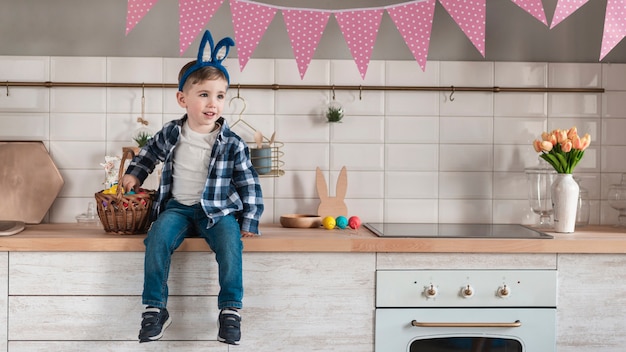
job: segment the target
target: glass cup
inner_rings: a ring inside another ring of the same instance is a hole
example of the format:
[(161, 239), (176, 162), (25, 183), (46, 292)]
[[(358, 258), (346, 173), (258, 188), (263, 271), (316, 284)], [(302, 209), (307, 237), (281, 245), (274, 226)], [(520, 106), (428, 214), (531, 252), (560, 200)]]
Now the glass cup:
[(540, 167), (536, 168), (529, 168), (525, 170), (529, 187), (528, 196), (531, 210), (540, 216), (539, 223), (536, 225), (540, 228), (550, 228), (553, 226), (551, 217), (553, 213), (551, 194), (551, 186), (557, 174), (555, 170), (551, 168), (545, 168)]
[(608, 202), (611, 207), (619, 211), (618, 222), (619, 223), (614, 226), (619, 227), (626, 227), (626, 173), (623, 173), (621, 179), (621, 184), (613, 184), (609, 187), (608, 196)]

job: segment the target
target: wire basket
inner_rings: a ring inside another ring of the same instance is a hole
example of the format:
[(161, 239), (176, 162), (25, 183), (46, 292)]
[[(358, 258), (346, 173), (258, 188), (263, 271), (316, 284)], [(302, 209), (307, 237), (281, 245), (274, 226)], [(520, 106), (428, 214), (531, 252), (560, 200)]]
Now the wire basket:
[[(280, 149), (283, 147), (283, 143), (279, 142), (273, 142), (271, 146), (265, 146), (262, 148), (250, 148), (251, 162), (260, 177), (277, 177), (285, 175), (283, 170), (284, 162), (280, 159), (284, 156), (284, 152)], [(250, 145), (254, 145), (251, 142)]]
[(147, 232), (150, 223), (149, 219), (155, 192), (154, 190), (146, 190), (142, 189), (140, 193), (132, 194), (123, 194), (123, 190), (121, 184), (121, 180), (123, 175), (125, 160), (134, 158), (134, 151), (125, 149), (120, 165), (117, 192), (114, 194), (104, 193), (104, 190), (95, 193), (95, 197), (97, 206), (97, 213), (106, 232), (122, 235), (142, 234)]

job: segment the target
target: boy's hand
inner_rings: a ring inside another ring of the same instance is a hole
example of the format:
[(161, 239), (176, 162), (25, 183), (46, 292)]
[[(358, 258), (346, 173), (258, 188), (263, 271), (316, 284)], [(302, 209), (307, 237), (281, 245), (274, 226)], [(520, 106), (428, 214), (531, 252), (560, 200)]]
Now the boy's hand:
[(129, 192), (127, 191), (134, 190), (135, 192), (139, 192), (139, 188), (140, 184), (138, 178), (134, 176), (129, 174), (126, 174), (122, 176), (121, 184), (124, 190), (124, 192)]
[(251, 232), (245, 231), (241, 231), (241, 236), (244, 237), (253, 237), (257, 235)]

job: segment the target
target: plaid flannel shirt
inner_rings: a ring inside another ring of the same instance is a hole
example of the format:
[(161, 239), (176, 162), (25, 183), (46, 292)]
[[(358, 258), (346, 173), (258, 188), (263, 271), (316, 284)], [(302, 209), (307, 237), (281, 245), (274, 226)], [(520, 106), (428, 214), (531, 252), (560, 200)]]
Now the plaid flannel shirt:
[[(209, 219), (209, 228), (223, 216), (234, 213), (240, 224), (241, 230), (260, 234), (258, 227), (260, 217), (264, 209), (261, 189), (257, 174), (251, 164), (248, 147), (242, 139), (230, 130), (224, 118), (220, 118), (218, 122), (222, 126), (212, 150), (205, 187), (202, 194), (201, 205)], [(186, 114), (180, 119), (171, 121), (165, 124), (161, 130), (155, 134), (133, 159), (126, 170), (126, 174), (135, 175), (142, 184), (159, 162), (163, 162), (162, 173), (157, 198), (153, 204), (151, 216), (154, 220), (164, 208), (166, 201), (172, 197), (171, 190), (173, 179), (173, 163), (174, 151), (180, 138), (182, 127), (187, 118)]]

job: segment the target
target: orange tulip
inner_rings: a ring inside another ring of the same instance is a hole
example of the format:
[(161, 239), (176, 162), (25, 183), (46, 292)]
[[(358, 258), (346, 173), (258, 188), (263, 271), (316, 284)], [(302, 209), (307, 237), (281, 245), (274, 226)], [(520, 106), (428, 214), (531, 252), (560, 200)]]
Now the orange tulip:
[(547, 141), (543, 141), (542, 143), (541, 141), (541, 150), (547, 152), (551, 151), (553, 148), (553, 144), (551, 142)]
[(572, 141), (568, 139), (567, 139), (561, 143), (561, 150), (566, 153), (571, 151), (573, 146), (572, 145)]
[(568, 138), (567, 131), (565, 130), (556, 130), (556, 132), (555, 133), (557, 142), (561, 144), (567, 140)]
[(571, 139), (572, 145), (573, 148), (577, 150), (582, 150), (582, 144), (581, 139), (578, 135), (574, 135)]
[(578, 136), (577, 132), (577, 128), (578, 127), (574, 126), (572, 128), (571, 127), (567, 133), (567, 138), (572, 139), (573, 139), (574, 136)]
[(542, 141), (536, 140), (534, 140), (533, 145), (534, 149), (536, 152), (540, 152), (542, 151), (541, 146)]
[(555, 133), (549, 133), (545, 132), (543, 133), (542, 134), (542, 140), (550, 142), (553, 146), (557, 144), (557, 139)]
[(588, 148), (586, 147), (589, 147), (591, 140), (589, 133), (587, 133), (580, 139), (581, 141), (581, 146), (580, 150), (584, 150)]

